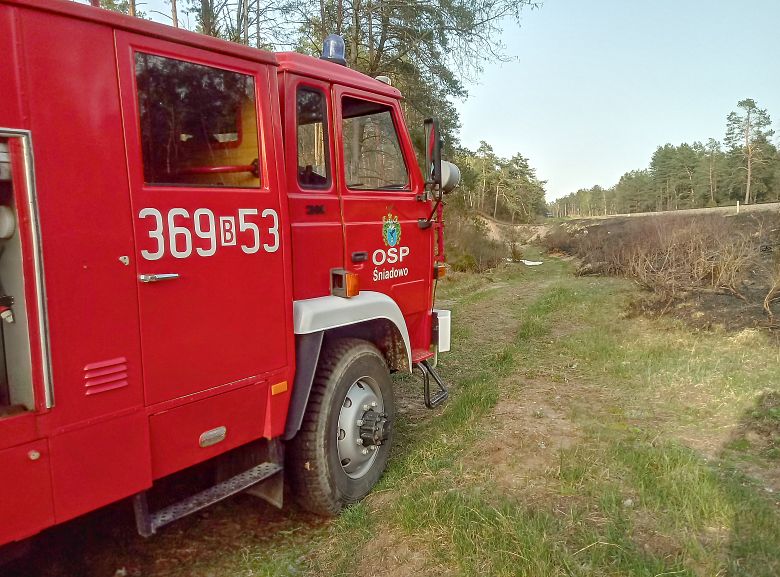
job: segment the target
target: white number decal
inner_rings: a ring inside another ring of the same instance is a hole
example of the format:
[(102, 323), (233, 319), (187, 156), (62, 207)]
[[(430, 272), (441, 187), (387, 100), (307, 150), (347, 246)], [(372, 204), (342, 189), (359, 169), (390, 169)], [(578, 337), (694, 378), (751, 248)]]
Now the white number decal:
[(144, 208), (139, 213), (139, 218), (143, 219), (150, 216), (155, 218), (156, 222), (156, 229), (148, 231), (149, 237), (157, 241), (157, 248), (154, 252), (146, 250), (142, 250), (141, 253), (144, 258), (148, 260), (158, 260), (164, 255), (165, 241), (163, 234), (163, 217), (159, 210), (152, 208)]
[(206, 242), (204, 247), (195, 247), (197, 256), (210, 257), (215, 255), (219, 246), (225, 247), (238, 245), (238, 233), (251, 233), (251, 243), (241, 243), (241, 250), (246, 254), (254, 254), (260, 252), (261, 248), (268, 253), (276, 252), (280, 247), (279, 220), (277, 212), (272, 209), (264, 209), (261, 214), (261, 218), (271, 217), (272, 224), (268, 231), (273, 241), (264, 243), (260, 223), (250, 221), (251, 216), (258, 217), (258, 208), (238, 208), (237, 223), (235, 215), (227, 216), (216, 216), (212, 210), (200, 207), (192, 213), (192, 226), (190, 226), (190, 213), (185, 208), (173, 208), (169, 210), (166, 218), (157, 208), (143, 208), (139, 213), (140, 220), (151, 217), (155, 220), (153, 229), (148, 232), (149, 238), (157, 242), (155, 250), (141, 250), (141, 254), (144, 259), (152, 261), (162, 259), (168, 247), (171, 256), (178, 259), (189, 258), (193, 253), (193, 236)]
[[(169, 211), (167, 221), (170, 236), (169, 240), (169, 244), (171, 255), (175, 258), (186, 258), (190, 256), (192, 252), (192, 236), (190, 230), (183, 226), (177, 226), (175, 223), (175, 217), (179, 215), (189, 219), (189, 213), (185, 209), (179, 208), (174, 208)], [(177, 237), (183, 237), (184, 243), (184, 250), (180, 251), (177, 247)]]
[[(215, 217), (211, 210), (202, 208), (196, 210), (193, 215), (195, 234), (202, 239), (209, 240), (210, 244), (209, 248), (196, 248), (198, 255), (205, 257), (213, 256), (216, 252), (217, 248), (217, 239)], [(203, 230), (202, 225), (202, 217), (206, 217), (208, 224), (207, 230)]]
[(270, 245), (268, 244), (263, 244), (264, 251), (272, 253), (277, 251), (280, 245), (280, 239), (278, 229), (279, 224), (277, 212), (269, 208), (262, 211), (262, 217), (272, 216), (273, 222), (273, 226), (268, 231), (274, 238), (274, 243)]
[(245, 216), (250, 215), (258, 215), (258, 209), (239, 209), (238, 212), (239, 232), (243, 232), (250, 229), (253, 232), (254, 242), (251, 246), (241, 245), (242, 251), (247, 254), (253, 254), (259, 251), (260, 247), (260, 231), (258, 226), (254, 223), (245, 221)]

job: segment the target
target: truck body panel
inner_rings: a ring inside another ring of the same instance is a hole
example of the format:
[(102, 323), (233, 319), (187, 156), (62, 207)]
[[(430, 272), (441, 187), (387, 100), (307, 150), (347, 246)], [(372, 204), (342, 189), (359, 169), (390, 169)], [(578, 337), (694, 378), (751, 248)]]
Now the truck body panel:
[[(14, 317), (0, 322), (0, 546), (118, 500), (144, 493), (161, 478), (260, 440), (277, 441), (285, 432), (296, 373), (294, 311), (314, 310), (331, 295), (334, 270), (355, 275), (366, 298), (334, 307), (311, 332), (338, 331), (374, 341), (393, 370), (432, 356), (433, 227), (421, 225), (431, 210), (395, 88), (338, 65), (291, 53), (274, 54), (60, 0), (0, 0), (0, 160), (11, 172), (0, 171), (0, 211), (15, 215), (15, 232), (0, 241), (0, 312)], [(318, 359), (299, 359), (311, 374)]]

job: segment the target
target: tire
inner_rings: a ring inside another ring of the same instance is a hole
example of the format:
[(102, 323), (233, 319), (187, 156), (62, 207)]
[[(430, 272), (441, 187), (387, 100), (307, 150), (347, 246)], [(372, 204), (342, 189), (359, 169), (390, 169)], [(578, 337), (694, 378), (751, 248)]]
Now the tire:
[(331, 516), (338, 514), (344, 506), (359, 501), (369, 493), (384, 472), (391, 446), (395, 412), (392, 386), (387, 366), (380, 352), (373, 344), (359, 339), (345, 338), (327, 342), (322, 352), (300, 431), (292, 441), (288, 453), (288, 469), (296, 498), (302, 507), (316, 514)]

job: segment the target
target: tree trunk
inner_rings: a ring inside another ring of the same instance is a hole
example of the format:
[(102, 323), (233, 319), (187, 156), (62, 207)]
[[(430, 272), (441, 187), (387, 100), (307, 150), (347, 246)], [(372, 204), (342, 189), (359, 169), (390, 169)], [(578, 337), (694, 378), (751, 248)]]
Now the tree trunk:
[(752, 175), (752, 152), (750, 144), (750, 109), (747, 109), (745, 124), (745, 149), (747, 160), (747, 171), (746, 190), (744, 203), (749, 205), (751, 196), (750, 194)]
[(695, 191), (692, 176), (692, 172), (690, 168), (686, 167), (686, 172), (689, 176), (690, 196), (690, 202), (692, 207), (695, 207)]
[(171, 6), (172, 18), (173, 26), (178, 29), (178, 21), (177, 4), (177, 0), (171, 0)]
[(751, 191), (752, 171), (752, 160), (751, 155), (748, 155), (747, 160), (747, 171), (746, 190), (744, 203), (749, 204), (751, 200), (751, 196), (750, 191)]
[(479, 197), (478, 208), (480, 210), (484, 210), (484, 199), (486, 195), (486, 170), (484, 162), (483, 164), (483, 169), (482, 173), (483, 177), (482, 182), (482, 189)]
[(324, 0), (320, 0), (320, 19), (321, 17), (320, 23), (322, 28), (321, 31), (320, 46), (323, 46), (326, 35), (327, 37), (326, 30), (326, 17), (325, 4)]
[(136, 15), (136, 5), (135, 0), (129, 0), (128, 7), (129, 15), (135, 17)]
[(360, 25), (360, 16), (362, 8), (359, 0), (355, 0), (353, 4), (353, 20), (352, 24), (353, 32), (353, 38), (350, 53), (350, 68), (354, 69), (358, 69), (358, 63), (360, 39), (361, 28)]
[(260, 7), (260, 0), (256, 0), (255, 9), (255, 15), (256, 20), (255, 23), (256, 47), (260, 48), (261, 44), (260, 21), (260, 16), (261, 12)]
[(249, 46), (249, 0), (243, 0), (243, 22), (244, 44)]

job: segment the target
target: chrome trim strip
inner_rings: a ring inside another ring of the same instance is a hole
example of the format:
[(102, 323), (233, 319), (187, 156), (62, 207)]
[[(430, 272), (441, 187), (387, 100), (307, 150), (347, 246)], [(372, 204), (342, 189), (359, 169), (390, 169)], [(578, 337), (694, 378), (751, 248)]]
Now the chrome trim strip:
[(38, 314), (38, 324), (43, 370), (45, 408), (50, 409), (54, 407), (54, 395), (51, 366), (51, 353), (49, 340), (48, 317), (46, 306), (45, 282), (37, 200), (37, 192), (34, 168), (34, 157), (32, 143), (32, 136), (29, 130), (14, 129), (0, 127), (0, 137), (21, 138), (24, 160), (25, 178), (32, 231), (33, 256), (35, 277)]

